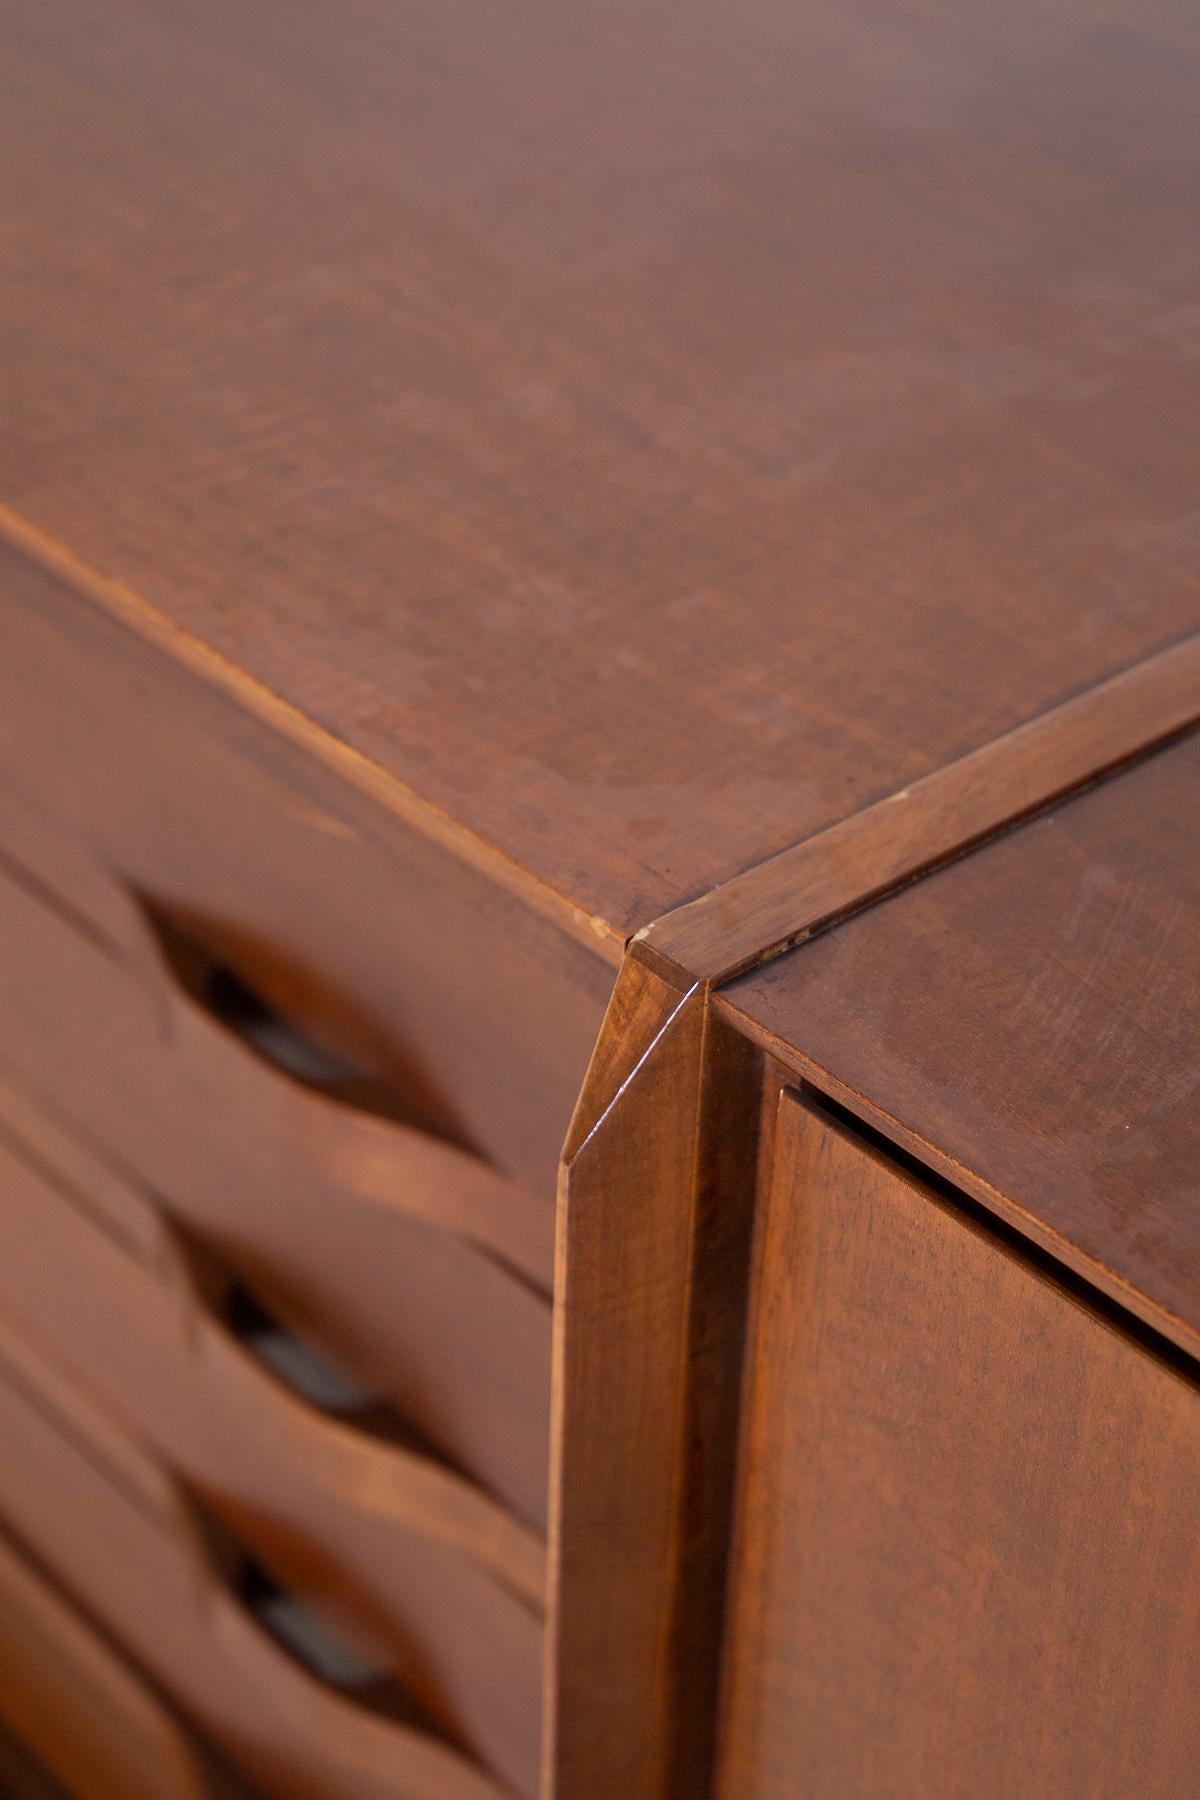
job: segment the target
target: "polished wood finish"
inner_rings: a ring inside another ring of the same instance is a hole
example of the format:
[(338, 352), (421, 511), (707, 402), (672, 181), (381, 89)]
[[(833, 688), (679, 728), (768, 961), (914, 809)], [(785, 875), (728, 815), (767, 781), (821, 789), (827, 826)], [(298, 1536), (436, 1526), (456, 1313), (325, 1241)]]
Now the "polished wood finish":
[[(759, 1049), (757, 1088), (767, 1125), (735, 1148), (716, 1194), (725, 1208), (756, 1192), (759, 1227), (738, 1469), (729, 1479), (739, 1524), (724, 1630), (685, 1648), (674, 1615), (626, 1605), (627, 1641), (665, 1661), (677, 1725), (720, 1648), (726, 1675), (716, 1770), (721, 1796), (982, 1793), (1058, 1796), (1129, 1791), (1132, 1764), (1110, 1750), (1126, 1701), (1138, 1716), (1138, 1791), (1176, 1793), (1196, 1748), (1185, 1694), (1194, 1649), (1196, 1396), (1195, 1173), (1200, 1154), (1195, 1104), (1197, 863), (1193, 817), (1200, 773), (1200, 737), (1186, 736), (1061, 800), (1023, 827), (957, 853), (882, 904), (812, 921), (824, 931), (719, 989), (697, 972), (687, 992), (704, 996), (706, 1023), (689, 1065), (675, 1076), (677, 1115), (702, 1143), (721, 1090), (704, 1088), (704, 1043), (723, 1030)], [(800, 1077), (926, 1165), (911, 1175), (785, 1096)], [(653, 1210), (665, 1178), (678, 1211), (696, 1220), (700, 1183), (666, 1161), (638, 1178)], [(673, 1451), (681, 1516), (721, 1508), (687, 1453)], [(644, 1130), (610, 1142), (594, 1205), (620, 1191), (622, 1166), (652, 1142)], [(576, 1320), (577, 1339), (594, 1347), (594, 1419), (621, 1340)], [(874, 1218), (873, 1184), (905, 1194), (905, 1242)], [(666, 984), (688, 979), (647, 931), (633, 956)], [(706, 1772), (687, 1782), (666, 1756), (646, 1794), (708, 1792)], [(663, 1475), (635, 1461), (607, 1474), (608, 1486), (648, 1493)], [(621, 1695), (637, 1728), (650, 1729), (656, 1702), (646, 1688)], [(697, 1383), (690, 1293), (673, 1314)], [(727, 1360), (739, 1362), (742, 1318), (734, 1305), (719, 1336)], [(656, 1261), (642, 1256), (622, 1277), (633, 1291), (656, 1284)], [(995, 1512), (1023, 1483), (1032, 1496), (998, 1535)], [(1039, 1561), (1063, 1587), (1028, 1591), (1025, 1570)], [(636, 1035), (620, 1093), (628, 1104), (640, 1077)], [(962, 1735), (938, 1758), (962, 1689)], [(599, 1551), (600, 1535), (580, 1504), (577, 1531)], [(1019, 760), (1001, 784), (1056, 766)], [(977, 1433), (969, 1467), (954, 1465), (968, 1428)], [(600, 1059), (619, 1069), (620, 1022)], [(738, 1255), (723, 1270), (727, 1288), (742, 1290)], [(603, 1616), (621, 1600), (613, 1588), (590, 1603)], [(981, 1606), (976, 1571), (990, 1571), (990, 1605)], [(717, 1569), (690, 1570), (701, 1599)], [(1033, 1688), (1012, 1673), (1029, 1662), (1042, 1672)], [(949, 1203), (934, 1191), (939, 1173), (957, 1184)], [(953, 1561), (933, 1554), (954, 1524)], [(722, 911), (706, 915), (719, 957)], [(914, 1304), (929, 1316), (906, 1338)], [(885, 1464), (886, 1444), (914, 1463)], [(801, 1153), (805, 1130), (825, 1149)]]
[(717, 1792), (728, 1800), (839, 1796), (837, 1800), (923, 1800), (930, 1795), (1086, 1795), (1091, 1800), (1169, 1800), (1192, 1789), (1200, 1750), (1200, 1718), (1192, 1702), (1200, 1667), (1195, 1605), (1200, 1569), (1200, 1391), (1188, 1380), (922, 1184), (786, 1092), (760, 1219), (731, 1632), (726, 1647), (727, 1705)]
[(396, 807), (412, 792), (617, 938), (1196, 629), (1194, 482), (1200, 424), (1190, 296), (1197, 282), (1194, 23), (1172, 0), (1147, 0), (1132, 23), (1098, 0), (1001, 12), (931, 0), (908, 12), (709, 4), (697, 24), (665, 4), (595, 16), (540, 0), (515, 19), (473, 1), (350, 0), (336, 10), (212, 4), (7, 3), (0, 80), (0, 148), (14, 328), (0, 457), (0, 499), (13, 515), (134, 596), (178, 648), (194, 640), (265, 692), (385, 773)]
[[(542, 1786), (543, 1800), (702, 1800), (879, 1789), (988, 1791), (988, 1733), (1023, 1727), (996, 1765), (1029, 1800), (1086, 1800), (1132, 1770), (1109, 1744), (1124, 1670), (1150, 1794), (1186, 1785), (1188, 1647), (1172, 1648), (1193, 1571), (1188, 1535), (1195, 1366), (1195, 857), (1200, 369), (1195, 353), (1200, 33), (1173, 0), (992, 11), (923, 0), (904, 10), (744, 6), (486, 9), (476, 0), (349, 0), (342, 6), (0, 0), (0, 224), (8, 298), (0, 453), (0, 1426), (0, 1517), (22, 1557), (258, 1788), (287, 1795), (463, 1800)], [(334, 1623), (386, 1673), (378, 1708), (271, 1640), (250, 1557), (310, 1628)], [(815, 1203), (801, 1142), (817, 1092), (861, 1123), (819, 1127), (847, 1186)], [(1047, 1709), (1034, 1719), (1019, 1660), (1036, 1632)], [(899, 1424), (925, 1463), (869, 1461)], [(287, 1391), (307, 1357), (338, 1402)], [(1030, 1568), (1072, 1629), (1037, 1619)]]
[(758, 1060), (739, 1036), (713, 1017), (702, 983), (679, 990), (655, 969), (650, 952), (635, 952), (625, 962), (564, 1149), (556, 1317), (554, 1516), (552, 1523), (552, 1638), (548, 1714), (556, 1729), (548, 1741), (545, 1792), (599, 1797), (615, 1792), (693, 1794), (706, 1785), (715, 1717), (716, 1645), (720, 1630), (738, 1394), (738, 1359), (753, 1191), (745, 1177), (754, 1160), (761, 1086)]
[[(0, 816), (11, 848), (0, 862), (0, 990), (7, 1033), (0, 1054), (115, 1156), (133, 1161), (173, 1214), (250, 1281), (297, 1327), (334, 1350), (451, 1460), (480, 1476), (534, 1520), (545, 1517), (551, 1310), (533, 1275), (549, 1288), (549, 1206), (460, 1151), (393, 1120), (358, 1111), (278, 1071), (191, 997), (173, 974), (136, 908), (76, 855), (61, 905), (45, 904), (63, 857), (51, 821), (0, 800)], [(461, 1315), (459, 1357), (445, 1343), (446, 1306)], [(93, 917), (121, 936), (98, 943), (88, 929)]]
[[(671, 1669), (668, 1654), (679, 1565), (688, 1293), (691, 1274), (690, 1196), (694, 1188), (700, 1096), (699, 1070), (705, 1010), (698, 989), (679, 992), (633, 958), (625, 965), (564, 1149), (559, 1245), (563, 1260), (557, 1289), (552, 1603), (556, 1628), (550, 1672), (546, 1789), (583, 1796), (660, 1791), (669, 1759)], [(624, 1476), (630, 1462), (644, 1471), (636, 1485)]]
[(13, 788), (35, 800), (129, 887), (177, 915), (287, 1013), (418, 1101), (440, 1130), (526, 1182), (549, 1208), (563, 1136), (611, 989), (620, 947), (587, 949), (444, 844), (307, 748), (297, 746), (248, 707), (146, 641), (40, 565), (0, 545), (4, 656), (0, 660), (0, 751)]
[[(526, 1795), (535, 1792), (539, 1752), (544, 1557), (539, 1539), (461, 1479), (379, 1433), (293, 1397), (206, 1307), (180, 1251), (150, 1200), (64, 1137), (55, 1121), (0, 1079), (0, 1307), (128, 1427), (288, 1588), (345, 1616), (384, 1648), (386, 1661), (430, 1719)], [(121, 1189), (121, 1221), (139, 1211), (136, 1252), (113, 1235), (114, 1206), (98, 1220), (91, 1196)]]
[(0, 1515), (84, 1608), (101, 1615), (131, 1656), (154, 1665), (164, 1686), (255, 1785), (283, 1800), (343, 1800), (347, 1792), (377, 1800), (495, 1800), (503, 1790), (438, 1741), (313, 1680), (264, 1630), (231, 1589), (180, 1494), (138, 1447), (78, 1390), (70, 1387), (30, 1341), (6, 1326), (0, 1333), (0, 1423), (9, 1452)]

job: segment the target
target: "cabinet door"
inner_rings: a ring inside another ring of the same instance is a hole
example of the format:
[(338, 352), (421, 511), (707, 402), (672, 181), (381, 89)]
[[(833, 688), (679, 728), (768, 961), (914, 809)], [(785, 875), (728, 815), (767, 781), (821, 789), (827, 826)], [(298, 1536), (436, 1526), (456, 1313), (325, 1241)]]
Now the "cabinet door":
[(1200, 1738), (1200, 1406), (1192, 1379), (947, 1197), (793, 1094), (784, 1093), (756, 1252), (719, 1777), (721, 1800), (982, 1800), (1157, 1800), (1195, 1792)]

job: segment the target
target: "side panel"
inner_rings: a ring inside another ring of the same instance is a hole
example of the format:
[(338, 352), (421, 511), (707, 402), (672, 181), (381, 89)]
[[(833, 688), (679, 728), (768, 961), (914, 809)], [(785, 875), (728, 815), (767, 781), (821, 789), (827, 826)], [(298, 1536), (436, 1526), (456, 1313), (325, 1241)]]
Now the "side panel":
[(705, 999), (697, 990), (681, 993), (630, 958), (618, 983), (566, 1145), (561, 1179), (552, 1462), (549, 1694), (544, 1793), (556, 1800), (658, 1800), (666, 1777), (670, 1723), (670, 1642), (679, 1546), (688, 1299)]
[(562, 1178), (556, 1330), (549, 1735), (544, 1794), (562, 1800), (695, 1800), (710, 1793), (714, 1726), (757, 1145), (763, 1079), (760, 1055), (713, 1016), (704, 989), (679, 985), (634, 952), (625, 963), (568, 1138)]
[(785, 1092), (757, 1247), (719, 1780), (722, 1800), (933, 1800), (944, 1795), (1039, 1800), (1171, 1800), (1194, 1789), (1200, 1746), (1200, 1403), (1190, 1381), (892, 1162)]

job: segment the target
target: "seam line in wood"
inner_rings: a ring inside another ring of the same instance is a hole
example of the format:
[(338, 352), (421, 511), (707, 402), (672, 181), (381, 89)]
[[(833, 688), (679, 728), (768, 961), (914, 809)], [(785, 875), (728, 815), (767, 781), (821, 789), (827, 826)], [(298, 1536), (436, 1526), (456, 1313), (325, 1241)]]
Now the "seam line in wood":
[(1098, 1293), (1106, 1295), (1115, 1305), (1158, 1334), (1160, 1338), (1200, 1366), (1200, 1332), (1178, 1312), (1146, 1295), (1131, 1279), (1119, 1273), (1100, 1257), (1079, 1249), (1070, 1237), (1045, 1222), (1038, 1214), (883, 1107), (807, 1053), (786, 1042), (744, 1008), (734, 993), (720, 993), (714, 997), (716, 1009), (765, 1054), (776, 1059), (786, 1072), (787, 1084), (807, 1083), (820, 1094), (832, 1099), (923, 1167), (926, 1173), (1005, 1225)]
[(619, 965), (623, 948), (621, 936), (607, 920), (590, 915), (488, 840), (457, 821), (402, 780), (341, 739), (167, 617), (129, 585), (95, 569), (4, 504), (0, 502), (0, 541), (62, 582), (75, 596), (88, 600), (143, 641), (166, 654), (281, 735), (294, 742), (429, 839), (442, 844), (612, 964)]
[(594, 1122), (577, 1144), (572, 1147), (572, 1158), (581, 1154), (604, 1125), (624, 1094), (667, 1033), (684, 1007), (696, 992), (700, 984), (694, 983), (682, 993), (662, 1024), (619, 1083)]
[(1200, 723), (1200, 633), (1195, 631), (963, 756), (751, 868), (637, 932), (630, 944), (709, 984), (721, 985), (975, 848), (1045, 808), (1120, 770)]

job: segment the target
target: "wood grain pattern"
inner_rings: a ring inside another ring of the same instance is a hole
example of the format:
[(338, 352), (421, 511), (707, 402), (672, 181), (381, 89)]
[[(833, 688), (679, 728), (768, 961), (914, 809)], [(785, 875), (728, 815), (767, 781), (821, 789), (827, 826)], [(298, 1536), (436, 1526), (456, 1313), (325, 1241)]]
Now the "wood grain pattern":
[[(761, 1117), (769, 1083), (758, 1051), (710, 1009), (704, 1024), (694, 1195), (678, 1197), (692, 1208), (678, 1473), (680, 1523), (674, 1601), (665, 1648), (669, 1679), (668, 1752), (662, 1792), (673, 1800), (689, 1800), (712, 1791), (720, 1654), (724, 1634), (729, 1552), (735, 1489), (742, 1363), (760, 1128), (771, 1129), (771, 1117)], [(636, 1465), (630, 1465), (626, 1479), (637, 1480)]]
[(909, 786), (894, 793), (645, 928), (637, 938), (697, 977), (721, 983), (809, 938), (899, 886), (976, 847), (982, 841), (1194, 725), (1200, 714), (1200, 636), (1199, 632)]
[[(38, 1342), (145, 1445), (292, 1590), (344, 1616), (380, 1645), (396, 1677), (429, 1718), (526, 1797), (535, 1795), (539, 1761), (544, 1553), (539, 1539), (464, 1481), (398, 1445), (292, 1397), (206, 1310), (178, 1247), (149, 1200), (98, 1161), (0, 1077), (0, 1312)], [(137, 1256), (111, 1234), (112, 1206), (99, 1221), (91, 1195), (123, 1187), (122, 1222), (140, 1210)]]
[[(297, 1165), (282, 1176), (300, 1182), (299, 1163), (303, 1157), (329, 1185), (372, 1196), (480, 1247), (548, 1295), (552, 1281), (553, 1211), (544, 1199), (453, 1144), (404, 1120), (338, 1102), (336, 1084), (329, 1087), (334, 1104), (321, 1104), (320, 1079), (276, 1081), (255, 1033), (240, 1033), (237, 1020), (224, 1019), (212, 1004), (206, 1008), (226, 1028), (220, 1051), (215, 1047), (223, 1033), (205, 1027), (185, 976), (155, 929), (154, 916), (64, 833), (54, 820), (9, 791), (0, 800), (0, 860), (8, 886), (97, 948), (107, 962), (126, 968), (181, 1064), (177, 1079), (185, 1095), (202, 1093), (214, 1079), (206, 1066), (224, 1060), (238, 1069), (228, 1082), (250, 1087), (249, 1106), (279, 1117), (281, 1154), (295, 1154)], [(185, 944), (184, 959), (208, 961), (203, 947)], [(258, 1056), (240, 1054), (238, 1035)], [(271, 1028), (287, 1030), (293, 1021), (279, 1018)], [(137, 1061), (134, 1039), (125, 1046)], [(397, 1116), (406, 1097), (397, 1095)]]
[(334, 771), (350, 789), (371, 797), (384, 811), (452, 854), (455, 862), (482, 873), (498, 888), (511, 894), (570, 933), (589, 948), (613, 955), (616, 939), (603, 920), (588, 915), (529, 875), (520, 863), (502, 855), (453, 816), (423, 800), (417, 792), (321, 728), (225, 658), (160, 615), (127, 586), (99, 572), (0, 503), (0, 556), (11, 565), (16, 554), (35, 569), (34, 587), (44, 573), (78, 600), (89, 601), (144, 644), (166, 653), (170, 660), (223, 694), (245, 712), (297, 746), (306, 758)]
[(670, 1649), (680, 1555), (685, 1382), (704, 1005), (700, 991), (678, 992), (633, 958), (625, 964), (564, 1151), (556, 1299), (551, 1526), (551, 1611), (544, 1791), (575, 1800), (663, 1792), (670, 1755), (672, 1684)]
[[(11, 849), (0, 865), (0, 994), (3, 1000), (2, 1055), (84, 1131), (137, 1171), (175, 1215), (253, 1282), (282, 1317), (336, 1353), (452, 1461), (480, 1477), (535, 1522), (545, 1518), (552, 1311), (547, 1296), (528, 1280), (545, 1245), (550, 1214), (532, 1195), (460, 1152), (383, 1119), (358, 1114), (274, 1070), (194, 1002), (170, 976), (137, 910), (127, 902), (121, 920), (108, 883), (105, 928), (122, 930), (117, 955), (105, 952), (67, 913), (45, 904), (45, 891), (66, 853), (44, 851), (53, 834), (45, 822), (0, 801)], [(106, 879), (96, 869), (69, 892), (77, 910)]]
[(1172, 0), (1148, 0), (1132, 19), (1101, 0), (995, 10), (928, 0), (904, 12), (705, 4), (698, 24), (661, 0), (594, 14), (537, 0), (516, 19), (471, 0), (246, 11), (228, 0), (8, 3), (0, 16), (0, 213), (9, 295), (0, 503), (188, 637), (267, 691), (430, 808), (618, 943), (626, 934), (1197, 627), (1195, 469), (1200, 445), (1194, 326), (1197, 26)]
[(1194, 1787), (1200, 1724), (1192, 1699), (1200, 1669), (1195, 1600), (1200, 1573), (1200, 1396), (1193, 1384), (886, 1161), (785, 1094), (758, 1255), (733, 1629), (726, 1653), (727, 1694), (720, 1793), (727, 1800), (925, 1800), (928, 1795), (1040, 1800), (1174, 1800)]
[(1200, 1082), (1194, 1049), (1200, 1029), (1200, 866), (1196, 854), (1196, 797), (1200, 789), (1200, 739), (1193, 736), (731, 986), (720, 1001), (762, 1042), (1193, 1354), (1200, 1350), (1200, 1252), (1196, 1230), (1200, 1152)]
[(445, 1133), (487, 1157), (544, 1197), (547, 1243), (559, 1151), (612, 985), (620, 947), (586, 949), (498, 885), (162, 653), (148, 646), (44, 570), (0, 544), (0, 752), (6, 791), (22, 790), (63, 823), (65, 835), (134, 889), (196, 924), (197, 933), (283, 1009), (420, 1102)]
[(631, 954), (619, 980), (565, 1149), (556, 1308), (555, 1451), (553, 1459), (549, 1716), (545, 1792), (571, 1799), (620, 1793), (687, 1799), (709, 1791), (739, 1390), (739, 1365), (761, 1091), (761, 1058), (741, 1037), (712, 1018), (703, 988), (678, 989), (658, 973), (649, 950)]
[(315, 1679), (275, 1644), (226, 1587), (196, 1525), (171, 1483), (111, 1421), (69, 1385), (27, 1339), (0, 1322), (0, 1425), (8, 1453), (0, 1501), (0, 1516), (87, 1610), (99, 1616), (132, 1657), (152, 1665), (165, 1689), (264, 1793), (286, 1800), (343, 1800), (351, 1793), (365, 1800), (497, 1800), (503, 1790), (446, 1746), (394, 1719), (383, 1717)]
[[(535, 1527), (544, 1514), (550, 1314), (551, 1174), (615, 971), (633, 935), (570, 1130), (562, 1170), (555, 1313), (551, 1659), (545, 1800), (698, 1800), (709, 1789), (750, 1223), (772, 1057), (801, 1068), (1179, 1341), (1200, 1349), (1195, 1257), (1195, 857), (1186, 848), (1195, 766), (1175, 751), (1060, 809), (1090, 824), (1043, 849), (1057, 815), (967, 858), (714, 997), (711, 986), (1184, 728), (1197, 715), (1200, 363), (1195, 354), (1200, 27), (1176, 0), (903, 8), (480, 0), (244, 8), (233, 0), (0, 0), (0, 764), (62, 834), (0, 819), (0, 1050), (131, 1178), (61, 1153), (94, 1197), (93, 1235), (13, 1174), (37, 1221), (7, 1274), (11, 1307), (66, 1323), (71, 1270), (93, 1343), (111, 1290), (127, 1297), (122, 1426), (42, 1365), (0, 1316), (0, 1509), (178, 1702), (272, 1793), (482, 1800), (497, 1784), (423, 1735), (305, 1680), (226, 1586), (182, 1494), (210, 1484), (249, 1516), (269, 1499), (212, 1397), (214, 1369), (279, 1455), (269, 1487), (330, 1437), (281, 1403), (212, 1324), (140, 1190)], [(875, 1238), (834, 1199), (819, 1219), (837, 1254), (813, 1308), (759, 1311), (725, 1789), (929, 1790), (922, 1720), (963, 1664), (962, 1718), (951, 1721), (938, 1774), (982, 1792), (990, 1690), (1014, 1701), (1008, 1791), (1137, 1775), (1110, 1732), (1124, 1704), (1154, 1754), (1154, 1778), (1187, 1784), (1188, 1673), (1169, 1586), (1191, 1569), (1192, 1392), (995, 1245), (906, 1189), (910, 1231), (884, 1208)], [(176, 925), (321, 1047), (410, 1098), (426, 1132), (339, 1106), (263, 1062), (181, 986), (149, 920)], [(1034, 1605), (969, 1637), (1029, 1568), (1098, 1664), (1094, 1739), (1060, 1717), (1077, 1665), (1058, 1641), (1034, 1641), (1048, 1711), (1022, 1687)], [(318, 1519), (298, 1482), (286, 1523), (360, 1578), (358, 1454)], [(854, 1486), (893, 1415), (911, 1423), (937, 1479), (895, 1457), (878, 1492)], [(1084, 1560), (1124, 1506), (1134, 1520), (1117, 1577)], [(817, 1372), (847, 1398), (814, 1450), (790, 1434), (822, 1404)], [(528, 1788), (534, 1725), (517, 1720), (503, 1774)], [(866, 1363), (820, 1361), (860, 1314)], [(785, 1714), (795, 1687), (812, 1760), (797, 1773)], [(1066, 1441), (1072, 1484), (1024, 1487)], [(777, 1533), (766, 1509), (774, 1480), (805, 1528)], [(979, 1552), (962, 1493), (993, 1522), (997, 1561)], [(169, 1376), (205, 1429), (170, 1417)], [(81, 1380), (81, 1338), (53, 1338)]]

